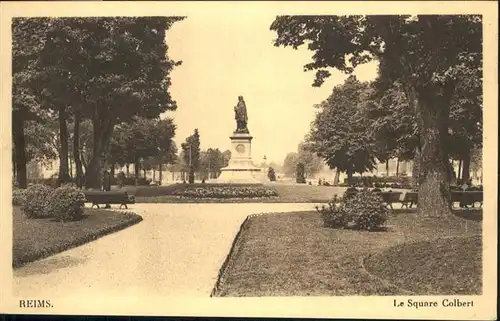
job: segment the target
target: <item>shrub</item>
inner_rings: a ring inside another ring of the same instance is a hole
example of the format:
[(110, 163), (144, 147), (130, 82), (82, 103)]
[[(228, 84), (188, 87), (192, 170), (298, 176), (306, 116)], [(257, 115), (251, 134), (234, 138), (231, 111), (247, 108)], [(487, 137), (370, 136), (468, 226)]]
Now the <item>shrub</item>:
[(300, 184), (304, 184), (306, 183), (305, 174), (305, 167), (303, 163), (298, 163), (296, 167), (296, 182)]
[(24, 189), (14, 188), (12, 191), (12, 205), (15, 206), (20, 206), (24, 203), (26, 190)]
[(325, 227), (338, 228), (346, 228), (349, 222), (349, 218), (344, 208), (343, 203), (338, 204), (340, 200), (337, 198), (336, 194), (333, 199), (329, 202), (327, 206), (323, 205), (320, 207), (316, 207), (316, 210), (320, 213)]
[(25, 198), (24, 202), (21, 207), (22, 212), (29, 218), (38, 218), (51, 216), (47, 209), (51, 201), (53, 190), (50, 186), (43, 184), (37, 184), (28, 187), (25, 192)]
[(54, 190), (52, 198), (47, 210), (50, 215), (51, 216), (60, 221), (68, 221), (75, 220), (82, 216), (84, 211), (85, 195), (80, 189), (73, 187), (69, 185), (64, 185)]
[(276, 181), (276, 176), (274, 168), (270, 167), (269, 166), (267, 177), (268, 175), (269, 180), (272, 182)]
[(363, 230), (373, 230), (379, 228), (385, 224), (389, 211), (387, 207), (380, 196), (375, 193), (368, 191), (360, 191), (348, 200), (345, 205), (346, 214), (351, 218), (355, 228)]
[(351, 228), (370, 231), (377, 229), (384, 225), (388, 217), (389, 211), (383, 202), (382, 198), (378, 195), (369, 191), (358, 191), (360, 192), (339, 199), (336, 195), (333, 200), (328, 203), (328, 207), (324, 206), (320, 208), (317, 207), (317, 211), (321, 214), (325, 227), (342, 228)]

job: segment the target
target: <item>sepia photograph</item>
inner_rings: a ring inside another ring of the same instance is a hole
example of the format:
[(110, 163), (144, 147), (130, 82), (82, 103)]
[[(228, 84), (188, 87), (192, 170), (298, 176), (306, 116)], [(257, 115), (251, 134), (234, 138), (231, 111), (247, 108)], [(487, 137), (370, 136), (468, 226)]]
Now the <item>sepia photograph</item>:
[(461, 1), (454, 6), (429, 2), (420, 4), (318, 3), (315, 9), (301, 3), (168, 3), (154, 2), (2, 3), (1, 43), (2, 111), (2, 266), (1, 313), (258, 316), (496, 319), (497, 175), (498, 3)]

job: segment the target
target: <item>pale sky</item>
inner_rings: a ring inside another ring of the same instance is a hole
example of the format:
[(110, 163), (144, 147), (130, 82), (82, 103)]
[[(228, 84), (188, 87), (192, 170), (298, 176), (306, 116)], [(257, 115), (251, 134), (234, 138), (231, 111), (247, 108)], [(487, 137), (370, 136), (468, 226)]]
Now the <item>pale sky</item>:
[[(205, 16), (188, 16), (185, 20), (175, 23), (167, 33), (168, 54), (171, 59), (184, 61), (182, 65), (175, 68), (171, 75), (172, 81), (171, 93), (178, 105), (178, 111), (168, 112), (165, 116), (173, 117), (177, 126), (175, 141), (178, 147), (195, 128), (199, 128), (202, 150), (210, 147), (225, 150), (230, 148), (230, 136), (236, 127), (233, 108), (236, 104), (238, 95), (242, 95), (246, 103), (248, 115), (248, 128), (253, 137), (252, 146), (252, 157), (255, 163), (261, 163), (265, 154), (268, 160), (281, 164), (287, 153), (297, 151), (297, 146), (307, 133), (316, 111), (313, 105), (319, 103), (328, 97), (334, 86), (343, 82), (347, 76), (333, 69), (332, 76), (319, 88), (311, 87), (315, 72), (303, 72), (303, 65), (309, 62), (312, 55), (305, 47), (298, 50), (273, 46), (272, 42), (277, 34), (269, 29), (275, 15), (254, 14), (217, 15), (210, 19)], [(356, 74), (360, 80), (372, 80), (376, 74), (376, 64), (358, 67)]]

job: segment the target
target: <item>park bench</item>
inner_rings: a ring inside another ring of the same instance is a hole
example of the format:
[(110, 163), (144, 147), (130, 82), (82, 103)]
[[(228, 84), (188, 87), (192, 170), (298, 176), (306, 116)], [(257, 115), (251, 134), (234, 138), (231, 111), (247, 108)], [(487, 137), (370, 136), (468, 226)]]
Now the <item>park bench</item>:
[(401, 199), (402, 208), (406, 207), (407, 208), (412, 208), (413, 205), (418, 203), (418, 192), (406, 192), (402, 200)]
[(128, 195), (127, 192), (117, 191), (85, 191), (85, 197), (87, 201), (92, 203), (92, 207), (97, 206), (98, 209), (100, 204), (108, 205), (115, 204), (119, 204), (121, 209), (123, 205), (128, 210), (127, 204), (135, 204), (135, 199), (133, 195)]
[(380, 192), (376, 193), (379, 194), (382, 198), (384, 203), (385, 203), (392, 209), (393, 209), (392, 204), (401, 202), (401, 200), (400, 200), (402, 192)]
[(451, 194), (451, 200), (453, 205), (456, 202), (462, 203), (466, 205), (467, 207), (470, 205), (475, 206), (475, 203), (480, 203), (479, 207), (482, 207), (483, 203), (483, 191), (452, 191)]

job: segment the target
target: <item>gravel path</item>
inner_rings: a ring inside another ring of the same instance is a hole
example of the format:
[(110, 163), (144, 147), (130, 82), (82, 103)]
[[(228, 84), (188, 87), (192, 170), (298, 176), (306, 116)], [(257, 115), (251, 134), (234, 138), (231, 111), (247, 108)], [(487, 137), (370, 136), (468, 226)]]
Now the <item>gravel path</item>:
[(124, 230), (104, 237), (84, 245), (27, 265), (14, 271), (13, 294), (25, 297), (64, 297), (96, 294), (118, 296), (189, 296), (208, 297), (214, 285), (220, 268), (245, 217), (252, 213), (273, 212), (284, 212), (314, 209), (314, 204), (136, 204), (129, 209), (145, 218), (142, 222)]

